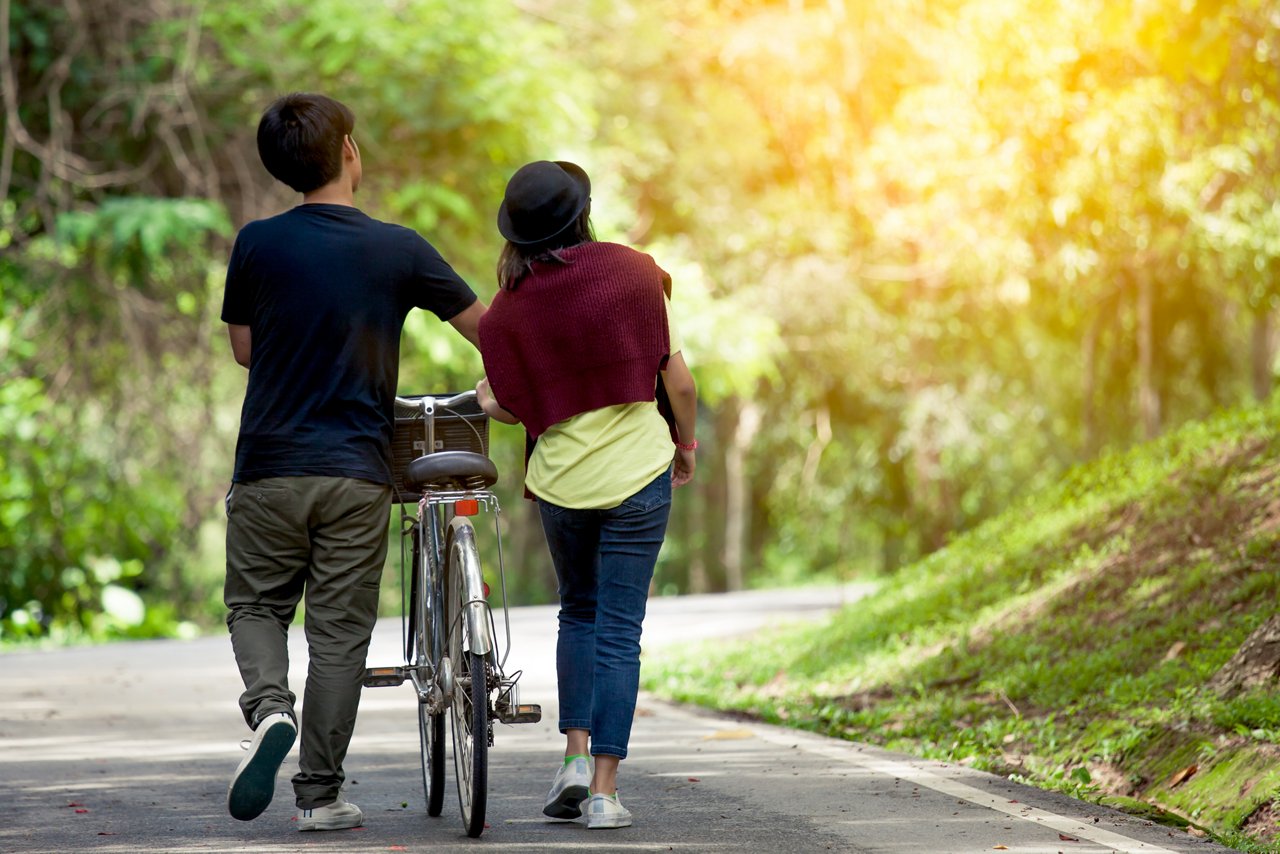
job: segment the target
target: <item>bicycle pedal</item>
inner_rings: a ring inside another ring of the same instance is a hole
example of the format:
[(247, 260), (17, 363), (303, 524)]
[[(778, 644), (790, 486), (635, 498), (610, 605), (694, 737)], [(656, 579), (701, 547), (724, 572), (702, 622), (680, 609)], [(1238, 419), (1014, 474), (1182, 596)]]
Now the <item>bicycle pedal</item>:
[(364, 687), (389, 687), (402, 685), (406, 678), (405, 668), (398, 666), (382, 667), (366, 668), (363, 680)]
[(520, 704), (512, 708), (500, 709), (497, 713), (498, 719), (505, 724), (538, 723), (542, 716), (540, 704)]

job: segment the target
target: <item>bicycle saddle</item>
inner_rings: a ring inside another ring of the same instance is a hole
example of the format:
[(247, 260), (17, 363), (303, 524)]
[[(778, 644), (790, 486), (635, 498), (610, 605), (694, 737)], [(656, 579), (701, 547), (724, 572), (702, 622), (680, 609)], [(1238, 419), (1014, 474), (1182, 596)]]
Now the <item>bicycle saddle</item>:
[(406, 487), (415, 491), (422, 491), (431, 487), (442, 488), (479, 489), (491, 487), (498, 479), (498, 473), (494, 464), (487, 456), (467, 451), (441, 451), (421, 456), (409, 462), (404, 479)]

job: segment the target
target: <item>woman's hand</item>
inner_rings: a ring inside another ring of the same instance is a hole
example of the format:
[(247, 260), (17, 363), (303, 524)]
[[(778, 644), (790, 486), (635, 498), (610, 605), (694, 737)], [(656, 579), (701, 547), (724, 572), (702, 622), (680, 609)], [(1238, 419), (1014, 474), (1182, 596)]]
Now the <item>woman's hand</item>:
[(477, 401), (487, 416), (499, 422), (513, 425), (521, 423), (514, 415), (502, 407), (496, 400), (489, 385), (487, 377), (482, 377), (476, 385)]
[(679, 487), (688, 483), (693, 479), (696, 466), (695, 451), (677, 448), (673, 459), (672, 480), (673, 487)]
[(672, 477), (673, 487), (679, 487), (692, 481), (696, 465), (695, 452), (697, 443), (694, 438), (696, 429), (697, 403), (695, 382), (680, 351), (672, 353), (661, 375), (668, 395), (675, 422), (676, 435), (686, 440), (682, 449), (679, 438), (673, 462)]

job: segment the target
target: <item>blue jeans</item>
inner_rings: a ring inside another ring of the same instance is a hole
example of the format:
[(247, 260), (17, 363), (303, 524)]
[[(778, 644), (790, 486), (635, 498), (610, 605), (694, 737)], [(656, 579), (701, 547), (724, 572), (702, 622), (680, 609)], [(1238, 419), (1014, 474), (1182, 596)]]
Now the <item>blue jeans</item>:
[(669, 470), (613, 509), (568, 509), (539, 499), (541, 520), (559, 581), (560, 602), (557, 665), (561, 731), (583, 728), (591, 733), (591, 754), (625, 758), (638, 694), (640, 662), (640, 640), (649, 587), (668, 522), (671, 500), (671, 478)]

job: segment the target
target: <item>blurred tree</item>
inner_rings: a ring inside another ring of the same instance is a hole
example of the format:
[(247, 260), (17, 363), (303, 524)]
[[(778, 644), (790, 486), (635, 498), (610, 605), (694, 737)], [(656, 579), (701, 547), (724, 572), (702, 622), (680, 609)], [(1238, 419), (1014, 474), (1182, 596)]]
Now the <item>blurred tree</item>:
[[(130, 631), (155, 631), (176, 613), (216, 612), (216, 570), (205, 576), (191, 565), (226, 486), (243, 374), (231, 361), (218, 315), (223, 264), (234, 226), (292, 205), (293, 196), (272, 182), (258, 163), (252, 132), (263, 106), (283, 91), (320, 88), (352, 103), (370, 175), (361, 199), (370, 213), (423, 229), (466, 274), (487, 279), (498, 247), (490, 222), (506, 176), (584, 115), (572, 102), (543, 100), (544, 76), (574, 80), (550, 28), (529, 26), (504, 2), (457, 5), (433, 0), (369, 6), (273, 0), (256, 5), (62, 0), (53, 4), (0, 0), (0, 80), (4, 113), (0, 160), (0, 301), (0, 367), (6, 467), (0, 477), (0, 556), (14, 569), (0, 587), (0, 633), (42, 634), (52, 626), (100, 633), (104, 586), (143, 593), (151, 607)], [(406, 334), (405, 387), (424, 390), (472, 385), (480, 362), (455, 336), (417, 318)], [(510, 65), (510, 49), (527, 61)]]
[[(1000, 3), (984, 0), (883, 5), (830, 2), (617, 3), (543, 4), (539, 8), (590, 46), (626, 28), (627, 54), (603, 48), (591, 62), (601, 69), (601, 135), (630, 189), (638, 216), (623, 228), (634, 239), (677, 248), (711, 283), (716, 300), (746, 291), (745, 309), (780, 329), (771, 369), (743, 401), (726, 400), (709, 423), (727, 480), (725, 494), (691, 509), (705, 525), (737, 513), (736, 471), (746, 472), (754, 519), (732, 529), (764, 532), (752, 545), (767, 577), (789, 577), (817, 566), (895, 566), (1005, 505), (1016, 494), (1109, 444), (1127, 442), (1240, 397), (1240, 324), (1230, 307), (1243, 272), (1269, 241), (1266, 172), (1227, 208), (1238, 229), (1209, 218), (1191, 169), (1217, 135), (1239, 140), (1241, 126), (1270, 130), (1269, 119), (1236, 117), (1232, 101), (1266, 101), (1274, 86), (1274, 14), (1267, 3), (1195, 3), (1189, 15), (1165, 3)], [(735, 551), (704, 541), (711, 551), (689, 564), (726, 585), (736, 584)], [(1239, 247), (1233, 269), (1222, 270), (1224, 230)], [(690, 351), (721, 349), (726, 336), (694, 337)], [(1269, 374), (1268, 349), (1255, 343), (1255, 376)], [(745, 432), (737, 412), (763, 412), (759, 426)], [(734, 445), (745, 434), (753, 437), (745, 457)], [(1241, 153), (1234, 170), (1259, 168)]]
[[(1085, 457), (1272, 388), (1280, 291), (1280, 61), (1280, 16), (1269, 0), (916, 0), (886, 5), (830, 0), (499, 0), (267, 1), (251, 3), (0, 0), (0, 95), (0, 428), (0, 557), (16, 568), (0, 589), (0, 628), (59, 619), (90, 626), (108, 586), (178, 603), (215, 598), (216, 575), (192, 567), (201, 524), (216, 519), (228, 469), (242, 374), (232, 365), (216, 315), (227, 239), (236, 226), (294, 203), (258, 166), (252, 131), (264, 104), (288, 89), (323, 89), (352, 104), (368, 172), (360, 203), (373, 215), (418, 227), (487, 297), (500, 244), (492, 219), (507, 176), (531, 158), (577, 159), (592, 173), (598, 234), (646, 247), (675, 278), (675, 310), (703, 396), (701, 472), (678, 505), (655, 584), (662, 592), (700, 591), (896, 568)], [(554, 592), (535, 515), (519, 497), (520, 433), (495, 427), (516, 598), (544, 600)], [(405, 329), (402, 390), (470, 387), (481, 367), (473, 351), (437, 323), (415, 314)]]

